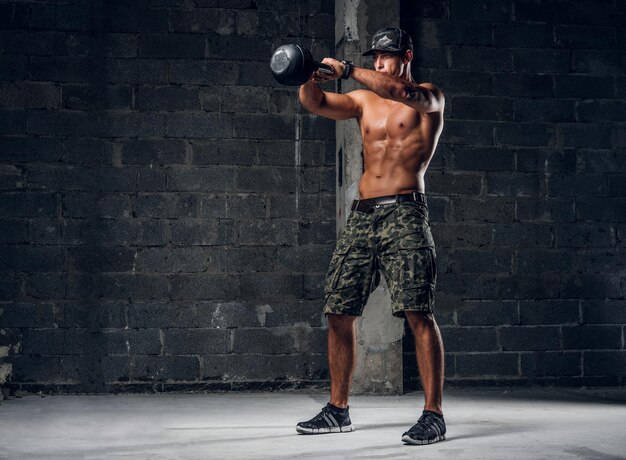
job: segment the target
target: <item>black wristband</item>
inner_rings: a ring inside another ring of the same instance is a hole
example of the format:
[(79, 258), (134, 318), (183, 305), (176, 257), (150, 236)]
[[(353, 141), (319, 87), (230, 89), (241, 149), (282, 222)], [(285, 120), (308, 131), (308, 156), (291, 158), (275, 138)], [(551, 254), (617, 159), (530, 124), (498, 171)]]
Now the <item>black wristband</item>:
[(347, 79), (349, 78), (354, 66), (352, 62), (353, 61), (350, 61), (342, 60), (341, 63), (344, 64), (344, 70), (341, 77), (343, 79)]

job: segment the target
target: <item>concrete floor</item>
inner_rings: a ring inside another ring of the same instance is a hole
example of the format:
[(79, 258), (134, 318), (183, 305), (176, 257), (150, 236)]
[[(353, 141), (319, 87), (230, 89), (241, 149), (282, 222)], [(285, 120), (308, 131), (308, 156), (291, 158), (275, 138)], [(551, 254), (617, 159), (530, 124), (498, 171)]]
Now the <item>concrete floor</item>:
[(326, 393), (260, 393), (75, 396), (25, 397), (0, 402), (0, 459), (98, 459), (105, 458), (160, 459), (251, 459), (419, 458), (438, 459), (626, 459), (626, 389), (579, 390), (571, 389), (494, 389), (490, 390), (446, 390), (444, 407), (448, 431), (447, 440), (430, 446), (405, 446), (400, 439), (402, 434), (418, 417), (422, 394), (418, 393), (395, 397), (356, 396), (351, 399), (351, 415), (356, 432), (309, 436), (295, 434), (296, 422), (312, 417), (327, 401)]

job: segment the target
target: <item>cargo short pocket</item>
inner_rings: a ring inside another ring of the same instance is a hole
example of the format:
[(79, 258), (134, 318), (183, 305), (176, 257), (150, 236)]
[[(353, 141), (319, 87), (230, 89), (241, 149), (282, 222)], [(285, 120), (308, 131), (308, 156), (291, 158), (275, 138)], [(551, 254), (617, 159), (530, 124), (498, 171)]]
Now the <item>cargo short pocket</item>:
[(326, 277), (324, 290), (326, 295), (330, 294), (332, 291), (337, 289), (339, 284), (344, 262), (350, 250), (351, 246), (343, 241), (340, 240), (337, 245), (333, 253)]
[(422, 239), (405, 238), (398, 242), (398, 255), (400, 271), (397, 275), (399, 284), (402, 289), (418, 289), (427, 286), (434, 286), (436, 282), (437, 271), (436, 264), (436, 255), (434, 247), (425, 245)]

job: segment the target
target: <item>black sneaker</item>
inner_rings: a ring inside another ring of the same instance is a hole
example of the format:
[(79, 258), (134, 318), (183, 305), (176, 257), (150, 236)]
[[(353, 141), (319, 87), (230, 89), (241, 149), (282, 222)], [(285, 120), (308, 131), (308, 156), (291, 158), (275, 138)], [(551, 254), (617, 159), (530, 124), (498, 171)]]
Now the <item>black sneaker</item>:
[(354, 429), (349, 416), (348, 408), (342, 411), (336, 409), (328, 403), (321, 411), (318, 415), (307, 421), (298, 423), (296, 427), (297, 432), (303, 434), (322, 434), (327, 433), (350, 432), (354, 430)]
[(429, 444), (444, 440), (445, 440), (446, 426), (443, 416), (431, 411), (424, 410), (422, 415), (414, 426), (411, 427), (408, 431), (403, 434), (402, 439), (406, 444), (421, 445)]

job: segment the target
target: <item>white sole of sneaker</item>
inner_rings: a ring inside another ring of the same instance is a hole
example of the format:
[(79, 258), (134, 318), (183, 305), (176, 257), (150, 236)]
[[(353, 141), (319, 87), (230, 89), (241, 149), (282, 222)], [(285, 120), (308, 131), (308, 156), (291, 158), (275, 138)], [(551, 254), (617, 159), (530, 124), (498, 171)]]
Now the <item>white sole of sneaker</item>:
[(402, 441), (408, 444), (415, 445), (426, 445), (434, 443), (445, 440), (445, 435), (440, 435), (434, 438), (422, 440), (416, 440), (412, 438), (407, 435), (402, 436)]
[(332, 427), (316, 429), (312, 429), (296, 426), (296, 431), (301, 434), (325, 434), (330, 433), (351, 432), (355, 430), (353, 424), (341, 427)]

